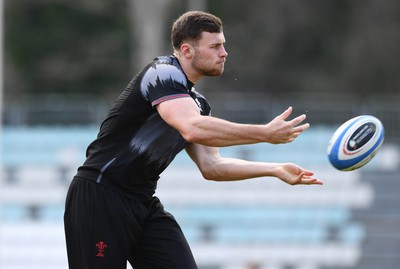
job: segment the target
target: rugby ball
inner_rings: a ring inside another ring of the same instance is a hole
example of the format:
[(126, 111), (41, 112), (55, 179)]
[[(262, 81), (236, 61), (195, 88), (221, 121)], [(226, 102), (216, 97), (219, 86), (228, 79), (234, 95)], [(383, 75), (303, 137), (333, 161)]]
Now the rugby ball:
[(344, 171), (351, 171), (360, 168), (369, 162), (375, 155), (382, 144), (384, 139), (384, 128), (380, 120), (373, 116), (369, 115), (361, 115), (347, 121), (336, 130), (328, 143), (327, 152), (330, 163), (339, 170)]

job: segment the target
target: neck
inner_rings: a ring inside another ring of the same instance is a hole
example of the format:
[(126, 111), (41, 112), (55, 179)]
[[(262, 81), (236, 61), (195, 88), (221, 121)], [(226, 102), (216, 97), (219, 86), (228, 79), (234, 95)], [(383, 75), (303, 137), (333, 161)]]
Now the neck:
[(190, 82), (191, 82), (194, 84), (204, 76), (201, 75), (192, 68), (189, 60), (184, 57), (178, 52), (174, 52), (173, 54), (178, 60), (182, 68), (182, 69)]

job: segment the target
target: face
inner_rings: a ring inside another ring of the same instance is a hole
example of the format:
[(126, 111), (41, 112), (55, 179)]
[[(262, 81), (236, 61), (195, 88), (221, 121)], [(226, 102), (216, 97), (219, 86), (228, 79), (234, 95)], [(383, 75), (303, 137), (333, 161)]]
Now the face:
[(191, 64), (192, 69), (196, 72), (201, 76), (218, 76), (222, 74), (224, 70), (224, 64), (228, 55), (226, 51), (224, 46), (225, 42), (225, 38), (223, 33), (215, 33), (203, 32), (201, 38), (194, 47), (194, 53)]

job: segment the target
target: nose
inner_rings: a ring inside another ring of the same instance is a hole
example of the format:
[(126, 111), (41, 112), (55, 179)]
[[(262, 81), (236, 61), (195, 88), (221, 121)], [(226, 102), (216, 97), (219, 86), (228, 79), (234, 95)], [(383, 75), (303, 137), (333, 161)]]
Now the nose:
[(226, 57), (228, 56), (228, 54), (224, 46), (220, 47), (222, 48), (221, 51), (221, 57), (227, 58)]

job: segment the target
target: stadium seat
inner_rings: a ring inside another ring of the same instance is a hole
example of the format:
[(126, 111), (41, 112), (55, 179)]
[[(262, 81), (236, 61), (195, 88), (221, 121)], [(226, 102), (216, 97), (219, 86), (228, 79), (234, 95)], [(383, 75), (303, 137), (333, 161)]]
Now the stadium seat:
[[(325, 186), (289, 186), (273, 178), (265, 178), (227, 183), (206, 181), (185, 152), (178, 154), (173, 163), (161, 176), (156, 194), (165, 205), (165, 209), (173, 214), (180, 224), (193, 249), (194, 254), (201, 264), (221, 264), (229, 257), (233, 263), (240, 264), (250, 260), (264, 264), (275, 264), (279, 269), (297, 259), (304, 261), (298, 268), (320, 268), (317, 266), (350, 265), (359, 257), (359, 247), (365, 236), (365, 228), (352, 219), (351, 210), (355, 208), (366, 208), (371, 202), (373, 193), (369, 185), (360, 180), (359, 172), (341, 173), (329, 166), (325, 153), (326, 145), (331, 130), (324, 128), (316, 128), (289, 145), (274, 145), (262, 144), (222, 148), (222, 156), (243, 158), (259, 161), (293, 161), (313, 170), (325, 181)], [(0, 191), (0, 216), (2, 223), (0, 227), (0, 268), (59, 269), (66, 261), (62, 221), (67, 184), (84, 158), (86, 147), (97, 135), (97, 127), (84, 127), (66, 127), (4, 128), (2, 137), (3, 165), (3, 185)], [(27, 253), (33, 254), (20, 263), (20, 257)], [(295, 257), (287, 257), (287, 251), (293, 252)], [(303, 256), (295, 256), (301, 252)], [(319, 255), (313, 256), (316, 251)]]

